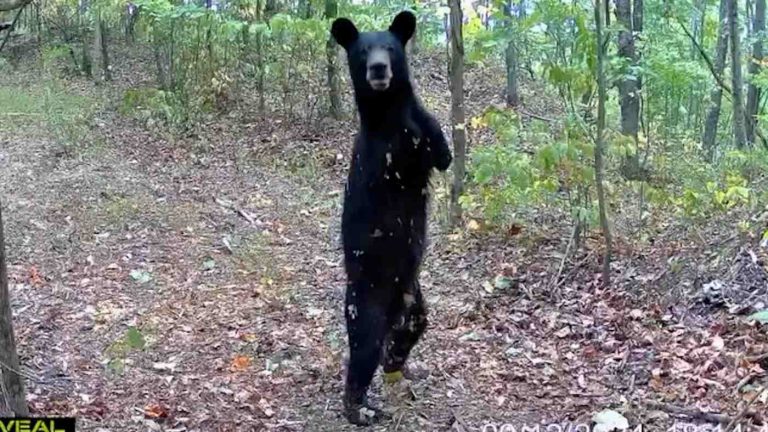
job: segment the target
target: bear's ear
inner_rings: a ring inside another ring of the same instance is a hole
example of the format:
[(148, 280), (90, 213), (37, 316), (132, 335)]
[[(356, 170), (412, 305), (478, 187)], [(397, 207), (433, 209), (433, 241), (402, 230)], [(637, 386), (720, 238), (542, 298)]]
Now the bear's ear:
[(389, 29), (401, 42), (404, 46), (415, 32), (416, 24), (416, 18), (412, 12), (408, 11), (401, 11), (394, 19)]
[(358, 39), (359, 33), (354, 24), (348, 18), (338, 18), (332, 23), (331, 33), (337, 43), (346, 49)]

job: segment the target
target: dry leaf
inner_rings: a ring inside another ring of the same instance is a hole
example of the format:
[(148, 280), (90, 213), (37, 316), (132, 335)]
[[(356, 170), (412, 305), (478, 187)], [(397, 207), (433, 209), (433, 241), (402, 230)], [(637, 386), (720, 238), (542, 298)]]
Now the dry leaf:
[(712, 341), (712, 347), (717, 350), (719, 351), (724, 349), (725, 344), (723, 339), (719, 336), (715, 336)]
[(167, 408), (158, 404), (149, 404), (144, 409), (144, 413), (147, 418), (157, 419), (162, 418), (168, 418), (169, 413)]
[(241, 371), (246, 369), (250, 366), (252, 361), (251, 357), (238, 355), (239, 356), (235, 356), (231, 364), (230, 371)]

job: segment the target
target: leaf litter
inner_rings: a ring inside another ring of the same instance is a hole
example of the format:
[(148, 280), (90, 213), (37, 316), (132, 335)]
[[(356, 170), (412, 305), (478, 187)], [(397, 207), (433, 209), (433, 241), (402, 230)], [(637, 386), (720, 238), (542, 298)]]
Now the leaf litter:
[[(85, 430), (176, 430), (354, 431), (340, 416), (346, 346), (342, 307), (344, 276), (339, 245), (339, 222), (346, 158), (354, 129), (352, 121), (304, 130), (290, 123), (226, 118), (198, 136), (171, 140), (106, 111), (100, 132), (110, 145), (96, 156), (78, 160), (56, 159), (48, 139), (23, 131), (4, 138), (1, 193), (7, 216), (9, 270), (19, 349), (28, 379), (30, 407), (35, 415), (76, 415)], [(599, 239), (588, 239), (585, 249), (563, 257), (571, 229), (543, 217), (541, 227), (514, 226), (506, 237), (489, 232), (473, 219), (463, 231), (445, 234), (435, 222), (421, 281), (430, 309), (430, 327), (412, 360), (431, 372), (425, 379), (411, 383), (408, 400), (385, 405), (389, 416), (372, 430), (479, 430), (487, 422), (513, 425), (592, 422), (605, 428), (639, 424), (667, 428), (674, 420), (727, 421), (743, 413), (743, 420), (765, 425), (768, 336), (757, 308), (766, 302), (765, 253), (758, 239), (736, 239), (710, 254), (673, 228), (645, 250), (621, 248), (615, 264), (617, 284), (608, 290), (599, 287)], [(491, 88), (502, 73), (470, 67), (468, 109), (478, 111), (497, 97)], [(292, 152), (326, 161), (311, 180), (291, 175), (274, 162)], [(443, 124), (448, 122), (447, 82), (416, 74)], [(370, 395), (380, 406), (384, 390), (377, 377)], [(215, 144), (215, 151), (199, 154), (196, 139)], [(417, 70), (440, 67), (440, 59), (425, 58)], [(552, 107), (528, 106), (529, 112), (554, 112)], [(669, 270), (676, 261), (682, 271)]]

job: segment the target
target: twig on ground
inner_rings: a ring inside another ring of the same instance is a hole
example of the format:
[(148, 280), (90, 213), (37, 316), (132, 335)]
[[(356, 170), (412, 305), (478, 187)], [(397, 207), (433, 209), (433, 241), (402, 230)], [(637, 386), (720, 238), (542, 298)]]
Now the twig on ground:
[(454, 420), (453, 425), (453, 426), (457, 426), (457, 431), (460, 432), (466, 432), (470, 431), (466, 424), (458, 414), (453, 410), (451, 412)]
[(400, 424), (402, 420), (403, 416), (404, 418), (404, 413), (400, 413), (402, 414), (398, 417), (394, 430), (394, 432), (396, 432), (399, 430)]
[(754, 379), (760, 376), (761, 376), (761, 374), (755, 373), (753, 372), (744, 377), (743, 379), (739, 381), (734, 390), (734, 394), (739, 394), (741, 388), (748, 384)]
[(674, 416), (692, 418), (690, 419), (700, 420), (711, 423), (729, 423), (732, 419), (726, 415), (722, 414), (706, 412), (696, 409), (689, 409), (665, 403), (650, 400), (645, 402), (646, 405), (652, 408), (666, 412)]
[(753, 363), (758, 363), (763, 361), (764, 360), (768, 360), (768, 352), (762, 354), (751, 356), (749, 356), (745, 357), (745, 361), (746, 360)]
[(552, 123), (556, 122), (556, 120), (542, 116), (520, 109), (517, 111), (521, 114), (540, 120)]
[(572, 233), (569, 239), (566, 249), (559, 266), (557, 273), (550, 282), (551, 291), (553, 294), (556, 293), (557, 289), (562, 283), (561, 276), (566, 262), (570, 254), (570, 251), (579, 225), (575, 225)]
[(749, 409), (766, 390), (767, 389), (761, 389), (760, 391), (756, 392), (754, 396), (751, 398), (737, 415), (737, 416), (730, 421), (724, 430), (724, 432), (730, 432), (737, 424), (740, 421), (745, 417)]
[(237, 213), (251, 224), (255, 224), (255, 221), (252, 216), (242, 209), (233, 204), (227, 202), (217, 197), (214, 197), (216, 203), (221, 206)]

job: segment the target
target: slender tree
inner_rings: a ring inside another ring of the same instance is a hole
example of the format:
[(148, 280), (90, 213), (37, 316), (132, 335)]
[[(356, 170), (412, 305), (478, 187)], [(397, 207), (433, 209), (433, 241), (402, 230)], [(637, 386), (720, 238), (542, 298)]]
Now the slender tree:
[(607, 94), (604, 68), (605, 56), (603, 37), (603, 25), (601, 0), (597, 0), (594, 11), (596, 26), (596, 51), (597, 55), (596, 68), (596, 74), (598, 89), (598, 109), (594, 157), (595, 177), (598, 200), (600, 222), (605, 240), (605, 251), (603, 263), (602, 276), (604, 286), (610, 286), (610, 266), (612, 251), (612, 239), (607, 216), (606, 201), (604, 183), (604, 176), (603, 157), (605, 144), (604, 139)]
[(766, 7), (766, 0), (755, 0), (755, 11), (753, 17), (753, 31), (754, 41), (752, 49), (752, 58), (749, 63), (748, 69), (750, 78), (747, 95), (746, 114), (746, 131), (747, 141), (754, 145), (757, 125), (757, 119), (761, 94), (761, 90), (758, 86), (754, 84), (754, 79), (760, 72), (761, 67), (760, 65), (763, 59), (763, 47), (762, 40), (765, 29)]
[[(341, 92), (337, 62), (337, 57), (338, 45), (330, 35), (326, 43), (327, 71), (327, 76), (329, 95), (329, 107), (331, 116), (336, 119), (342, 118), (341, 96)], [(331, 20), (337, 17), (338, 6), (336, 0), (326, 0), (325, 5), (325, 18)]]
[(92, 57), (101, 69), (101, 73), (96, 75), (96, 81), (111, 81), (111, 75), (108, 44), (108, 28), (99, 11), (96, 16), (93, 46), (93, 53)]
[(741, 45), (739, 33), (738, 12), (738, 4), (737, 0), (728, 0), (728, 16), (731, 56), (732, 86), (733, 108), (733, 127), (734, 145), (738, 148), (744, 148), (747, 142), (745, 114), (743, 90), (743, 84), (741, 58)]
[(466, 138), (464, 104), (464, 53), (462, 24), (463, 20), (460, 0), (449, 0), (450, 14), (450, 42), (451, 46), (450, 67), (450, 74), (452, 125), (452, 135), (454, 147), (453, 174), (453, 183), (451, 189), (451, 224), (455, 226), (461, 220), (461, 208), (459, 204), (459, 198), (463, 192), (464, 184), (466, 152)]
[(517, 40), (516, 29), (514, 23), (515, 17), (513, 13), (513, 3), (510, 1), (504, 4), (504, 10), (507, 21), (506, 25), (507, 27), (509, 41), (505, 50), (506, 80), (506, 101), (508, 106), (514, 107), (518, 106), (520, 102), (518, 81), (519, 59), (519, 52), (517, 46)]
[[(641, 78), (636, 71), (639, 63), (639, 55), (634, 42), (643, 29), (643, 0), (615, 0), (617, 21), (623, 27), (618, 33), (618, 55), (623, 58), (631, 69), (618, 81), (619, 99), (621, 118), (621, 133), (632, 138), (637, 148), (639, 127)], [(637, 150), (625, 163), (624, 175), (631, 179), (639, 179), (639, 154)]]
[(0, 208), (0, 415), (8, 415), (25, 416), (29, 415), (26, 401), (24, 383), (20, 372), (20, 365), (16, 347), (13, 327), (7, 276), (7, 272), (2, 217), (2, 211)]
[[(715, 142), (719, 120), (723, 90), (723, 87), (720, 82), (716, 82), (710, 94), (709, 101), (709, 107), (707, 111), (702, 142), (710, 161), (714, 154)], [(725, 70), (728, 47), (728, 0), (720, 0), (719, 13), (719, 21), (714, 65), (713, 66), (713, 73), (716, 74), (716, 81), (722, 81), (723, 74)]]

